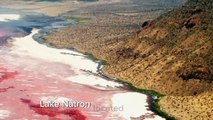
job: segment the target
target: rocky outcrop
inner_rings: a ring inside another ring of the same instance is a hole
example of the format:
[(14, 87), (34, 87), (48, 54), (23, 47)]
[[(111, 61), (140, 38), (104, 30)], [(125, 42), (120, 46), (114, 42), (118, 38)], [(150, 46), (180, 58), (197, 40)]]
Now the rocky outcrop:
[(129, 48), (124, 48), (119, 50), (116, 52), (116, 53), (118, 57), (118, 59), (127, 59), (131, 58), (136, 59), (139, 57), (139, 53), (133, 51), (133, 49)]
[(190, 29), (194, 27), (200, 23), (201, 21), (201, 15), (195, 15), (191, 16), (185, 23), (184, 26), (188, 29)]
[(212, 82), (213, 80), (213, 75), (210, 70), (207, 66), (199, 65), (195, 65), (197, 66), (186, 66), (182, 68), (177, 71), (177, 75), (184, 80), (197, 79), (202, 80), (206, 80), (208, 82)]

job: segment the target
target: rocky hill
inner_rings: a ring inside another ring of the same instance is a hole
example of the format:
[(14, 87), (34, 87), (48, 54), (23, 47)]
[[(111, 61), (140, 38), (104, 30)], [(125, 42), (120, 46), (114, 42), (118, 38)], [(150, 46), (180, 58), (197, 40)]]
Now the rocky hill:
[(126, 44), (117, 50), (115, 57), (116, 60), (112, 62), (111, 66), (106, 67), (105, 70), (107, 73), (112, 74), (119, 78), (133, 82), (136, 86), (147, 89), (152, 89), (160, 92), (166, 95), (159, 103), (164, 110), (179, 119), (187, 120), (191, 119), (195, 120), (208, 119), (213, 119), (213, 52), (213, 1), (209, 0), (191, 0), (182, 7), (163, 15), (150, 23), (149, 20), (142, 25), (143, 28), (138, 32), (137, 37), (131, 40)]

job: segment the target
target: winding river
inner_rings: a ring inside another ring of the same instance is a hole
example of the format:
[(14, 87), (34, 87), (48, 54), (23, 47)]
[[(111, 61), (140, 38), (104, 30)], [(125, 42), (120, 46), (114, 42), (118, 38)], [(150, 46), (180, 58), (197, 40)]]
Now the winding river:
[(0, 93), (0, 119), (7, 120), (148, 120), (153, 119), (158, 120), (165, 119), (150, 110), (147, 95), (129, 90), (124, 84), (104, 77), (99, 74), (100, 61), (93, 61), (83, 54), (72, 50), (64, 49), (58, 49), (50, 46), (40, 41), (40, 37), (55, 29), (68, 24), (72, 24), (72, 21), (63, 21), (62, 19), (50, 17), (41, 14), (33, 13), (16, 12), (12, 11), (7, 13), (1, 12), (0, 15)]

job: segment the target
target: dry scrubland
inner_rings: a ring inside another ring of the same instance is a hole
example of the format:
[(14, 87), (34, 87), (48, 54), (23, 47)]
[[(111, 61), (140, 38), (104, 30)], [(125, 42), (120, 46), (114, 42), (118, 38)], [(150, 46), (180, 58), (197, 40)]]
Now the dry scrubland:
[(40, 13), (51, 16), (57, 16), (64, 13), (69, 11), (78, 9), (81, 7), (92, 6), (97, 4), (101, 5), (102, 4), (110, 3), (110, 4), (119, 2), (121, 0), (106, 0), (108, 1), (102, 0), (98, 0), (98, 2), (81, 2), (78, 0), (63, 0), (61, 3), (60, 0), (57, 2), (49, 2), (52, 0), (1, 0), (2, 3), (4, 3), (4, 5), (0, 7), (2, 8), (11, 9), (15, 9), (18, 11), (22, 11), (35, 12)]
[[(62, 29), (58, 32), (49, 36), (46, 37), (47, 41), (51, 42), (52, 43), (58, 47), (65, 47), (70, 48), (68, 47), (73, 47), (82, 52), (88, 52), (98, 56), (102, 54), (101, 58), (106, 60), (109, 59), (113, 59), (110, 54), (114, 54), (114, 50), (128, 42), (129, 39), (134, 37), (135, 36), (138, 29), (140, 28), (141, 18), (128, 17), (124, 16), (119, 16), (112, 14), (101, 14), (103, 15), (98, 15), (92, 16), (90, 21), (87, 22), (93, 22), (90, 24), (83, 24), (72, 26)], [(154, 16), (159, 15), (160, 12), (152, 12), (156, 15), (152, 15)], [(79, 16), (78, 15), (76, 19), (82, 19), (85, 17)], [(147, 19), (152, 18), (149, 16), (150, 17), (145, 19)]]
[[(92, 16), (93, 23), (73, 26), (62, 29), (59, 32), (52, 34), (45, 38), (49, 42), (59, 47), (73, 47), (83, 52), (87, 51), (102, 59), (107, 60), (110, 64), (110, 66), (105, 67), (104, 71), (109, 74), (119, 78), (133, 83), (134, 85), (144, 89), (151, 89), (167, 95), (160, 100), (159, 104), (162, 108), (165, 111), (178, 119), (185, 120), (213, 120), (213, 60), (213, 25), (212, 21), (213, 17), (213, 1), (207, 0), (191, 0), (182, 7), (174, 10), (166, 14), (162, 15), (150, 23), (144, 23), (143, 27), (140, 32), (136, 35), (137, 27), (135, 27), (147, 18), (142, 19), (135, 17), (130, 17), (122, 15), (108, 14), (99, 14)], [(157, 16), (160, 12), (152, 11)]]
[(100, 58), (108, 61), (115, 60), (115, 52), (121, 47), (128, 42), (128, 40), (135, 37), (138, 30), (140, 30), (141, 24), (146, 20), (154, 19), (161, 14), (165, 12), (166, 9), (153, 8), (152, 10), (147, 10), (139, 9), (139, 7), (136, 7), (128, 2), (120, 3), (115, 5), (110, 3), (110, 4), (90, 6), (76, 10), (78, 12), (72, 11), (62, 16), (66, 19), (73, 19), (81, 24), (71, 26), (61, 29), (57, 32), (44, 38), (49, 42), (60, 48), (73, 48), (73, 47), (82, 52), (86, 52), (91, 53)]

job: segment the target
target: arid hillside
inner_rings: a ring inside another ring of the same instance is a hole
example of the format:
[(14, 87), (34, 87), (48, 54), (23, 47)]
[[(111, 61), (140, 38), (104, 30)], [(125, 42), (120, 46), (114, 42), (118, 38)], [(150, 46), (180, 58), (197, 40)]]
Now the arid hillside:
[[(128, 35), (133, 31), (127, 33), (129, 39), (121, 40), (125, 37), (113, 36), (104, 36), (109, 39), (105, 39), (95, 40), (98, 38), (104, 38), (95, 32), (94, 41), (87, 41), (87, 39), (81, 40), (79, 41), (68, 37), (70, 33), (65, 31), (71, 31), (76, 29), (71, 28), (67, 28), (47, 37), (47, 41), (61, 47), (60, 43), (66, 47), (74, 47), (83, 52), (87, 51), (93, 54), (99, 58), (108, 61), (110, 65), (105, 67), (104, 70), (106, 73), (126, 81), (131, 82), (136, 86), (141, 88), (154, 90), (166, 95), (159, 103), (163, 110), (178, 119), (185, 120), (213, 120), (213, 40), (213, 0), (190, 0), (185, 5), (180, 8), (173, 10), (168, 13), (162, 15), (156, 19), (144, 22), (141, 26), (141, 29), (131, 38), (132, 35)], [(87, 33), (93, 32), (86, 29), (90, 32), (81, 32), (84, 37)], [(115, 32), (119, 31), (118, 28)], [(76, 35), (81, 35), (77, 33)]]
[(172, 11), (151, 22), (149, 21), (145, 22), (142, 26), (143, 27), (136, 37), (120, 48), (116, 52), (116, 60), (109, 66), (105, 68), (106, 72), (120, 78), (134, 83), (136, 86), (147, 89), (152, 89), (160, 92), (166, 95), (160, 102), (161, 107), (167, 112), (179, 119), (187, 120), (191, 119), (195, 120), (196, 119), (200, 120), (202, 119), (209, 120), (213, 119), (213, 75), (213, 11), (213, 1), (207, 0), (191, 0), (183, 7)]
[[(105, 68), (105, 72), (106, 71), (111, 74), (115, 74), (121, 78), (127, 80), (131, 79), (131, 81), (135, 83), (135, 85), (150, 89), (155, 89), (165, 94), (170, 95), (196, 95), (205, 91), (209, 88), (211, 89), (211, 83), (213, 80), (213, 58), (212, 54), (213, 50), (212, 48), (213, 36), (213, 26), (212, 19), (213, 15), (212, 10), (212, 3), (207, 0), (202, 0), (200, 1), (191, 1), (181, 8), (164, 15), (153, 21), (149, 21), (145, 22), (142, 26), (143, 28), (138, 33), (137, 37), (131, 39), (124, 45), (118, 49), (115, 53), (115, 60), (110, 61), (111, 65)], [(171, 88), (168, 89), (167, 83)]]

